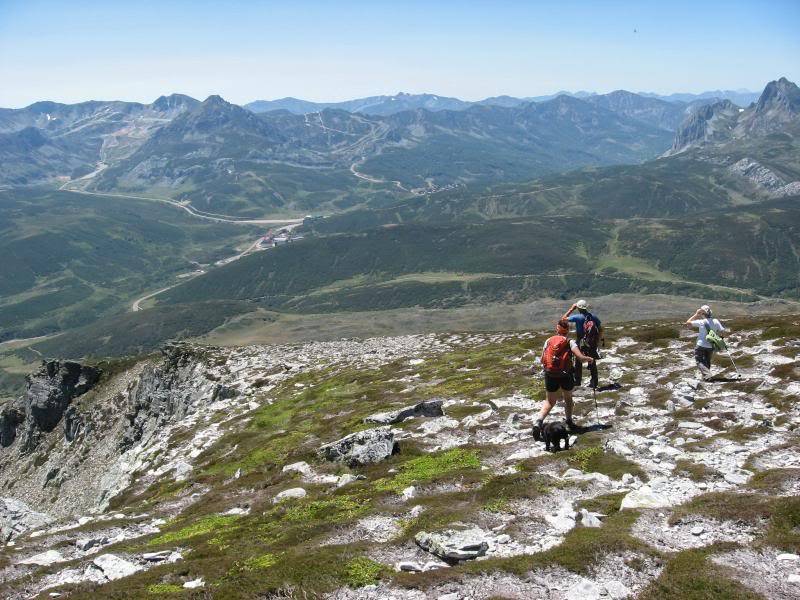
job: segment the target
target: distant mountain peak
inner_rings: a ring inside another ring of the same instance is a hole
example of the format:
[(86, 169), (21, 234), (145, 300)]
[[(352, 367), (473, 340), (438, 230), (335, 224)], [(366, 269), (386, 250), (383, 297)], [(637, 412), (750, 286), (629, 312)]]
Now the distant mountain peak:
[(795, 113), (800, 112), (800, 88), (784, 76), (779, 79), (768, 83), (758, 100), (756, 104), (756, 112), (762, 112), (774, 109), (782, 109)]

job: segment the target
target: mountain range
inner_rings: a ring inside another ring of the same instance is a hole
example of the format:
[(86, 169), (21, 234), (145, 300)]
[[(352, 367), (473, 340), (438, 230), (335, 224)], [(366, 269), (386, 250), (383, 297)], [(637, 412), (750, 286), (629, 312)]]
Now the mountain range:
[[(395, 95), (380, 95), (338, 102), (315, 102), (289, 97), (273, 100), (258, 100), (245, 104), (245, 108), (258, 113), (276, 110), (287, 110), (296, 114), (307, 114), (331, 108), (374, 115), (387, 115), (406, 110), (424, 109), (433, 111), (442, 110), (463, 110), (475, 105), (483, 105), (513, 107), (530, 102), (546, 102), (563, 95), (584, 99), (621, 93), (630, 93), (623, 90), (618, 90), (609, 94), (600, 94), (584, 91), (573, 92), (561, 91), (548, 95), (524, 97), (516, 97), (505, 95), (489, 97), (475, 102), (430, 94), (412, 94), (401, 92)], [(679, 105), (687, 105), (712, 102), (719, 100), (729, 100), (741, 106), (747, 106), (758, 98), (759, 93), (746, 90), (716, 90), (697, 94), (685, 93), (677, 93), (666, 95), (642, 92), (635, 95), (664, 101)]]

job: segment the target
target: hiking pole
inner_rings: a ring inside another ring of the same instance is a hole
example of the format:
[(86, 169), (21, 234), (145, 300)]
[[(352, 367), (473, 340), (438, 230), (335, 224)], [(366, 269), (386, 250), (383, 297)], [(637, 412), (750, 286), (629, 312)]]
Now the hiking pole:
[(733, 358), (731, 350), (728, 347), (727, 352), (730, 360), (736, 372), (739, 379), (741, 379), (741, 374), (738, 369)]
[(596, 396), (596, 388), (592, 388), (595, 408), (596, 417), (596, 421), (598, 425), (600, 424), (598, 406)]

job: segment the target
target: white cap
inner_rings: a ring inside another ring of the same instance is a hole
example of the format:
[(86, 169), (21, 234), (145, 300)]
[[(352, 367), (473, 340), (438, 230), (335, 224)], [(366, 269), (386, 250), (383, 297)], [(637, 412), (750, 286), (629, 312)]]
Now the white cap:
[(580, 310), (586, 310), (590, 307), (589, 306), (585, 299), (581, 299), (576, 302), (576, 307)]
[(701, 305), (701, 310), (706, 313), (709, 314), (711, 313), (711, 309), (709, 305), (703, 305), (702, 307)]

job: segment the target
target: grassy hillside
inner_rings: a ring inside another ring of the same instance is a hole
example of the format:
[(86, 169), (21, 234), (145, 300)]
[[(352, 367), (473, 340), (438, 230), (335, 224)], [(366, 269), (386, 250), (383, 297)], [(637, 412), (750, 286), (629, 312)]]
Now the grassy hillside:
[(258, 230), (252, 227), (200, 221), (174, 208), (154, 203), (79, 195), (42, 189), (0, 190), (0, 254), (4, 257), (0, 277), (0, 341), (48, 334), (89, 323), (101, 316), (125, 309), (132, 298), (145, 292), (176, 281), (175, 276), (234, 253), (236, 245), (254, 238)]

